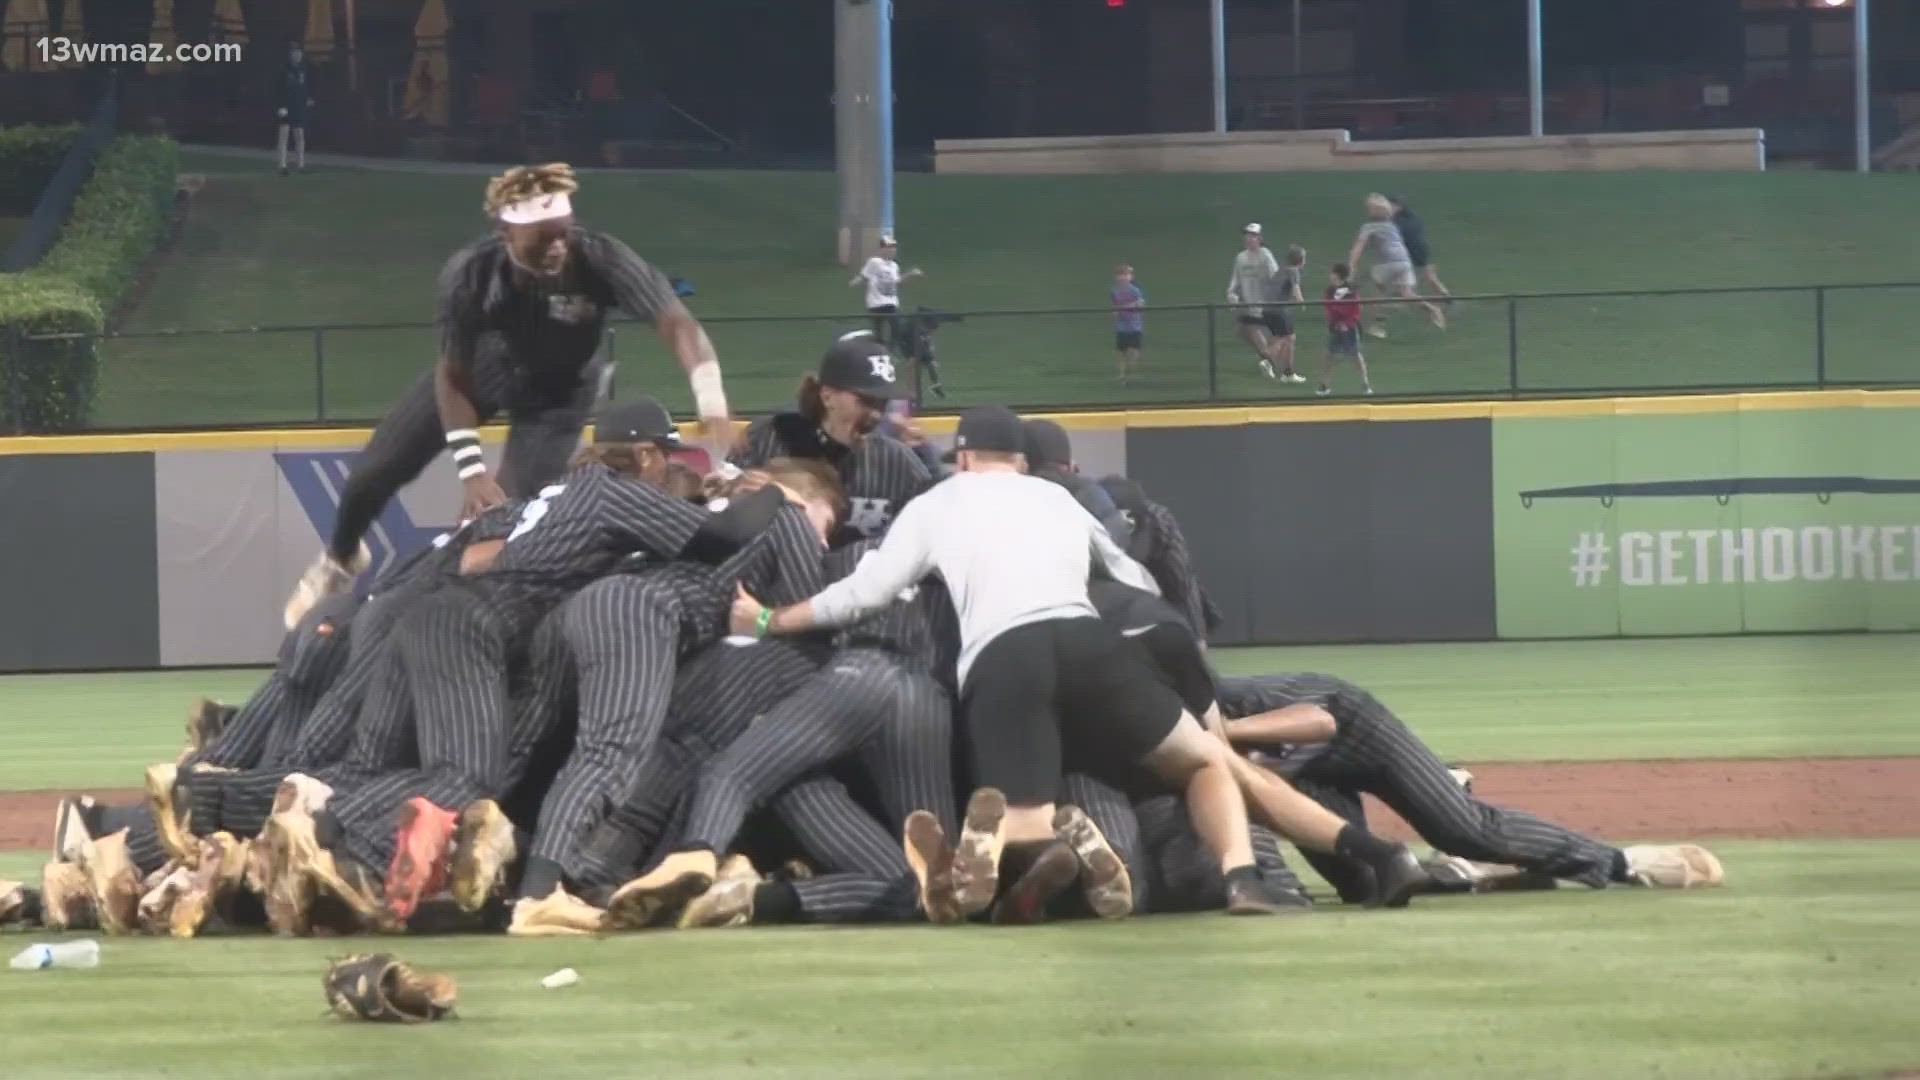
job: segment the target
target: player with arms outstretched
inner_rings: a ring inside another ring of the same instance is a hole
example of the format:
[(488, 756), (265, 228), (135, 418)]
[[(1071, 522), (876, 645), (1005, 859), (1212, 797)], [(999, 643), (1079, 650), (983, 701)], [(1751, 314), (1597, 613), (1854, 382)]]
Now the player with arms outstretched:
[[(367, 563), (361, 539), (387, 503), (444, 449), (450, 451), (464, 488), (463, 519), (512, 497), (529, 497), (564, 472), (604, 381), (598, 354), (611, 308), (650, 322), (687, 372), (714, 462), (722, 461), (734, 438), (720, 367), (707, 333), (680, 300), (668, 278), (612, 236), (578, 226), (570, 199), (579, 188), (571, 165), (557, 163), (511, 169), (489, 182), (484, 207), (496, 231), (454, 254), (439, 278), (441, 349), (437, 363), (380, 422), (349, 474), (328, 548), (304, 574), (283, 613), (290, 628), (322, 597), (345, 590)], [(499, 480), (483, 461), (478, 426), (504, 411), (512, 424)]]

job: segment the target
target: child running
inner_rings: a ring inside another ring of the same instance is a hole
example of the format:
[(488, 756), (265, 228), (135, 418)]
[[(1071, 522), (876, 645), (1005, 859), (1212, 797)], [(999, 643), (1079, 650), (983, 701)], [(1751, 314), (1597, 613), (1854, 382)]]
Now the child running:
[(1334, 365), (1339, 358), (1351, 356), (1358, 366), (1365, 395), (1373, 395), (1367, 365), (1359, 345), (1359, 333), (1362, 321), (1362, 306), (1351, 284), (1351, 267), (1345, 263), (1336, 263), (1331, 269), (1329, 277), (1330, 283), (1324, 294), (1324, 305), (1328, 316), (1329, 340), (1322, 376), (1315, 394), (1326, 397), (1332, 393), (1332, 373)]

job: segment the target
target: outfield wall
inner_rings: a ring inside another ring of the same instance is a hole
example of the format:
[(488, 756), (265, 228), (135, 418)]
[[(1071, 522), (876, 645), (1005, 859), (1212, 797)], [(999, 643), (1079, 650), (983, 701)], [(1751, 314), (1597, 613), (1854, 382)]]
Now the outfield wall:
[(1764, 171), (1765, 133), (1759, 129), (1716, 130), (1470, 138), (1353, 141), (1346, 130), (1209, 132), (1152, 135), (956, 140), (936, 141), (936, 172), (945, 174), (1070, 175), (1125, 173), (1229, 173), (1327, 171), (1616, 171), (1629, 170)]
[[(1217, 644), (1468, 640), (1920, 628), (1920, 391), (1836, 391), (1648, 399), (1142, 411), (1062, 416), (1085, 472), (1129, 474), (1174, 510), (1186, 529), (1201, 578), (1225, 616)], [(0, 439), (0, 598), (0, 671), (265, 663), (278, 648), (280, 601), (331, 529), (341, 486), (364, 430)], [(457, 485), (443, 462), (387, 509), (369, 538), (378, 567), (427, 543), (457, 516)], [(947, 439), (952, 420), (928, 418), (935, 440)], [(489, 452), (497, 454), (503, 431), (488, 431)]]

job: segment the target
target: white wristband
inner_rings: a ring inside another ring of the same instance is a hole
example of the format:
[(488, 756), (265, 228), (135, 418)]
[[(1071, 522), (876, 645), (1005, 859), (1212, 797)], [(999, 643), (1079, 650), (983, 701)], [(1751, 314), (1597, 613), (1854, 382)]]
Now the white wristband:
[(729, 414), (720, 367), (716, 361), (706, 360), (690, 370), (689, 379), (694, 395), (697, 409), (702, 419), (726, 418)]
[(459, 467), (458, 476), (462, 481), (487, 473), (487, 467), (484, 461), (476, 461)]
[(456, 429), (445, 432), (445, 441), (449, 444), (468, 442), (479, 443), (481, 434), (475, 429)]

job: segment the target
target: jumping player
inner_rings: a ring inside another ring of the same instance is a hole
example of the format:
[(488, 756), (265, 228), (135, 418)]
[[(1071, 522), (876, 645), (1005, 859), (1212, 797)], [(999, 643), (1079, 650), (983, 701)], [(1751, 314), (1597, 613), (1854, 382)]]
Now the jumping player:
[[(530, 497), (565, 471), (603, 382), (598, 354), (610, 308), (653, 323), (686, 372), (716, 461), (730, 448), (733, 434), (719, 363), (705, 330), (677, 297), (668, 279), (616, 238), (577, 226), (570, 199), (578, 187), (571, 165), (556, 164), (511, 169), (488, 183), (484, 208), (497, 230), (453, 255), (439, 276), (441, 354), (436, 364), (380, 422), (348, 477), (329, 547), (304, 574), (283, 614), (290, 629), (320, 597), (345, 590), (366, 564), (361, 538), (390, 499), (448, 448), (465, 489), (463, 518), (513, 497)], [(503, 411), (513, 420), (500, 479), (494, 479), (483, 459), (477, 426)]]
[(1318, 396), (1329, 396), (1332, 391), (1332, 371), (1337, 360), (1350, 357), (1355, 361), (1360, 373), (1365, 394), (1373, 394), (1366, 362), (1360, 347), (1359, 336), (1362, 319), (1361, 305), (1351, 283), (1351, 269), (1347, 263), (1337, 263), (1330, 269), (1328, 286), (1324, 293), (1324, 304), (1328, 317), (1329, 338), (1322, 376), (1316, 392)]

